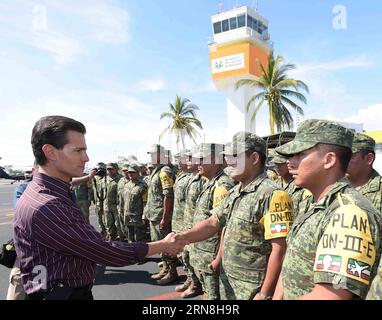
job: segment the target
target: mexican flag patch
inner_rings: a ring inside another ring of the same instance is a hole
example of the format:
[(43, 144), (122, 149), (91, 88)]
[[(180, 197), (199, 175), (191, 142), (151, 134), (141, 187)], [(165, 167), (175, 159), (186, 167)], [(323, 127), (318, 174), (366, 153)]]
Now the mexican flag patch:
[(279, 233), (286, 233), (287, 231), (287, 225), (285, 223), (281, 223), (279, 224), (271, 224), (270, 229), (272, 234)]
[(331, 271), (340, 272), (342, 260), (342, 256), (328, 255), (320, 255), (317, 261), (315, 268), (316, 270), (327, 271)]

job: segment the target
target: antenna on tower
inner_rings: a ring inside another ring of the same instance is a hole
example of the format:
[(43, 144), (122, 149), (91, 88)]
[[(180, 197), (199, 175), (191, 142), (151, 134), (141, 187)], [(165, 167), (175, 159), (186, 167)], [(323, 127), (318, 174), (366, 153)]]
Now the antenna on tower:
[(219, 5), (219, 13), (222, 13), (224, 8), (224, 6), (223, 2), (220, 2)]
[(256, 0), (256, 3), (254, 0), (255, 4), (254, 2), (255, 7), (255, 11), (258, 12), (258, 8), (259, 2), (260, 1)]

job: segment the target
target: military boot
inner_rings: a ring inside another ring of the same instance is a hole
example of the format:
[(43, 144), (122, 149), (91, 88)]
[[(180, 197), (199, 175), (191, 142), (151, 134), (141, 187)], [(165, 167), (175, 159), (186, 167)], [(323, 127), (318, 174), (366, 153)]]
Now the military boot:
[(175, 291), (178, 292), (183, 292), (191, 285), (192, 281), (193, 280), (189, 277), (187, 277), (186, 281), (182, 284), (179, 285), (175, 287)]
[(168, 272), (165, 276), (158, 280), (157, 281), (158, 284), (161, 285), (165, 285), (170, 284), (174, 282), (179, 278), (176, 267), (176, 264), (171, 264)]
[(158, 267), (161, 268), (163, 267), (163, 263), (165, 262), (161, 261), (158, 263)]
[(182, 298), (190, 298), (195, 297), (203, 293), (202, 287), (200, 281), (196, 282), (192, 280), (191, 284), (190, 285), (181, 295)]
[(162, 279), (169, 271), (169, 265), (165, 262), (164, 261), (162, 269), (157, 273), (151, 276), (151, 279), (156, 280)]

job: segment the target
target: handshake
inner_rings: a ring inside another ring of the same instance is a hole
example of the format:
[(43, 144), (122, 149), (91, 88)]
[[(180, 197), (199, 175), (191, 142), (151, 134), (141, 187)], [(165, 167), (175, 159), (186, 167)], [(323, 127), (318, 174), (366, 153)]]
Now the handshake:
[(189, 240), (188, 242), (181, 233), (177, 233), (171, 232), (162, 240), (163, 244), (163, 248), (162, 252), (169, 255), (174, 256), (178, 254), (182, 251), (183, 251), (184, 246), (189, 244)]

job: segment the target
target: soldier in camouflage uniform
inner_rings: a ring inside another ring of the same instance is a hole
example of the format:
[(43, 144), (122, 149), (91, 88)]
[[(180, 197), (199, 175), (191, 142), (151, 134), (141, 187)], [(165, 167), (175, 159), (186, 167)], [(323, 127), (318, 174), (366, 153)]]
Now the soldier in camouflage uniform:
[(97, 164), (97, 169), (96, 167), (97, 172), (96, 174), (92, 180), (93, 196), (93, 200), (95, 205), (95, 211), (98, 218), (98, 221), (101, 232), (105, 237), (107, 233), (106, 230), (104, 213), (103, 204), (105, 195), (102, 192), (102, 181), (107, 179), (106, 178), (106, 166), (107, 165), (102, 162), (101, 162)]
[[(223, 172), (224, 162), (222, 155), (220, 154), (223, 150), (223, 145), (219, 144), (213, 144), (201, 143), (191, 156), (199, 161), (199, 173), (209, 180), (204, 186), (202, 192), (197, 200), (193, 223), (195, 225), (202, 221), (206, 220), (211, 217), (211, 210), (218, 207), (222, 203), (229, 191), (234, 185), (233, 181)], [(220, 232), (217, 232), (209, 238), (194, 244), (190, 253), (190, 263), (194, 268), (196, 274), (203, 287), (207, 300), (220, 300), (219, 285), (219, 273), (211, 269), (210, 265), (215, 259), (218, 252), (220, 240)]]
[(297, 214), (298, 214), (299, 210), (300, 203), (304, 201), (308, 197), (312, 194), (307, 190), (303, 188), (296, 186), (296, 185), (292, 176), (288, 170), (287, 162), (288, 158), (279, 154), (275, 154), (272, 159), (271, 163), (275, 165), (275, 168), (278, 174), (278, 178), (274, 181), (279, 187), (287, 192), (291, 197), (293, 201), (294, 207), (294, 216), (293, 220), (295, 219)]
[(106, 196), (103, 204), (104, 208), (106, 227), (107, 235), (107, 239), (110, 240), (124, 239), (124, 234), (120, 225), (120, 221), (118, 211), (118, 183), (121, 177), (118, 173), (119, 168), (116, 163), (109, 163), (106, 168), (107, 170), (107, 175), (106, 182), (104, 179), (102, 182), (102, 193)]
[(287, 239), (287, 249), (280, 278), (275, 295), (275, 299), (344, 299), (365, 298), (371, 281), (376, 273), (381, 247), (380, 233), (381, 227), (381, 219), (377, 210), (361, 194), (351, 187), (344, 177), (352, 152), (353, 132), (334, 122), (321, 120), (309, 120), (301, 123), (294, 140), (276, 149), (278, 153), (289, 156), (288, 169), (294, 177), (296, 185), (307, 188), (313, 195), (306, 201), (304, 213), (300, 205), (300, 213), (294, 223)]
[(147, 187), (143, 180), (139, 174), (140, 169), (137, 165), (131, 164), (127, 170), (129, 178), (129, 182), (125, 185), (123, 193), (122, 201), (121, 205), (123, 206), (125, 232), (128, 236), (128, 242), (141, 242), (145, 241), (144, 227), (142, 219), (143, 212), (144, 206), (143, 197), (146, 192)]
[(382, 215), (382, 178), (378, 172), (372, 168), (375, 160), (375, 140), (367, 135), (360, 133), (356, 133), (354, 137), (352, 149), (353, 154), (347, 170), (347, 176), (351, 185), (358, 191), (368, 198)]
[(118, 215), (119, 223), (124, 234), (124, 238), (127, 239), (128, 234), (127, 233), (127, 227), (125, 224), (124, 203), (124, 198), (123, 200), (125, 187), (129, 182), (130, 181), (128, 173), (129, 165), (129, 164), (125, 163), (126, 164), (123, 164), (121, 169), (122, 173), (122, 177), (121, 178), (118, 182), (117, 188), (118, 198)]
[[(175, 178), (172, 169), (167, 165), (163, 165), (168, 163), (168, 159), (165, 158), (165, 150), (163, 146), (159, 145), (153, 145), (148, 153), (151, 155), (151, 160), (155, 167), (149, 179), (148, 196), (147, 203), (144, 212), (145, 217), (149, 220), (150, 228), (151, 240), (154, 241), (162, 239), (171, 231), (171, 219), (174, 195), (173, 190), (174, 182)], [(161, 285), (170, 284), (178, 279), (178, 275), (176, 267), (177, 258), (171, 257), (164, 254), (161, 256), (163, 263), (162, 269), (159, 273), (152, 275), (152, 279), (157, 280), (157, 283)]]
[[(183, 231), (184, 227), (184, 217), (186, 198), (186, 190), (191, 178), (192, 178), (192, 174), (187, 163), (190, 157), (185, 154), (190, 152), (189, 150), (183, 149), (173, 157), (176, 159), (177, 165), (179, 169), (175, 182), (174, 187), (174, 206), (171, 223), (173, 232), (179, 232)], [(182, 292), (188, 288), (183, 285), (179, 285), (174, 290), (178, 292)], [(182, 260), (182, 253), (178, 257), (184, 267), (185, 273), (187, 273), (187, 267)]]
[(75, 193), (77, 206), (80, 208), (87, 222), (90, 223), (89, 217), (90, 215), (89, 207), (90, 208), (91, 201), (94, 201), (93, 194), (92, 185), (91, 181), (88, 180), (81, 183), (80, 184), (73, 187)]
[(231, 177), (240, 183), (232, 189), (222, 204), (213, 210), (213, 215), (206, 221), (181, 234), (181, 238), (191, 242), (199, 241), (225, 227), (226, 229), (222, 242), (222, 261), (220, 272), (220, 298), (229, 300), (268, 299), (273, 293), (281, 267), (283, 255), (286, 247), (285, 238), (292, 223), (293, 207), (292, 200), (286, 192), (277, 188), (264, 172), (266, 157), (266, 143), (262, 138), (250, 133), (240, 132), (234, 136), (232, 146), (228, 146), (224, 152), (228, 164)]
[[(189, 164), (192, 175), (186, 189), (186, 197), (184, 215), (183, 231), (188, 230), (192, 228), (197, 201), (203, 189), (204, 185), (208, 180), (199, 173), (198, 166), (199, 159), (193, 159)], [(190, 263), (190, 253), (192, 249), (192, 244), (185, 246), (185, 247), (182, 253), (182, 260), (185, 266), (185, 270), (187, 275), (187, 279), (184, 284), (177, 287), (176, 291), (180, 292), (183, 291), (181, 295), (182, 298), (190, 298), (202, 294), (202, 286), (195, 272), (194, 267)], [(193, 152), (186, 154), (192, 157)]]

